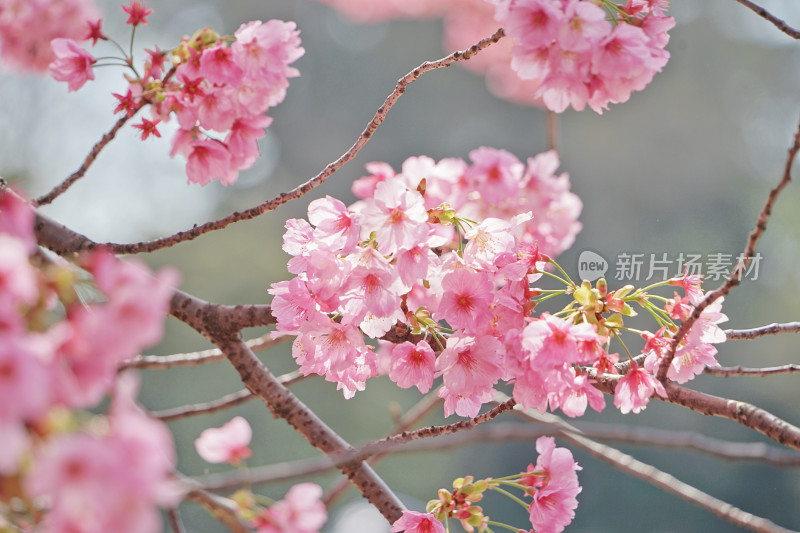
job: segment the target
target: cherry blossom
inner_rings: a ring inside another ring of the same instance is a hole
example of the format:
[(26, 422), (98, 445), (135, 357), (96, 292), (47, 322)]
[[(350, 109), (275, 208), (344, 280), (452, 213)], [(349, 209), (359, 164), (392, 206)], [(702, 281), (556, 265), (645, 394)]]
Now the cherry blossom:
[(287, 493), (283, 499), (275, 503), (266, 509), (256, 517), (253, 523), (258, 533), (317, 533), (327, 519), (325, 504), (321, 501), (322, 493), (322, 487), (313, 483), (300, 483), (292, 487)]
[(445, 533), (445, 526), (430, 513), (422, 513), (414, 511), (404, 510), (401, 517), (392, 524), (391, 532), (395, 533), (404, 531), (407, 533)]
[(78, 46), (76, 42), (70, 39), (59, 38), (53, 40), (51, 44), (55, 59), (49, 66), (50, 73), (55, 80), (68, 82), (68, 91), (76, 91), (88, 81), (96, 79), (92, 67), (96, 60), (93, 56)]
[(523, 475), (523, 484), (529, 486), (533, 499), (529, 510), (531, 523), (537, 533), (561, 533), (574, 517), (574, 511), (578, 503), (576, 497), (582, 490), (578, 482), (576, 471), (581, 470), (568, 449), (556, 447), (553, 437), (539, 437), (536, 443), (536, 450), (540, 453), (535, 466), (528, 466), (529, 476)]
[(94, 39), (94, 34), (87, 31), (90, 21), (97, 21), (99, 32), (99, 11), (92, 0), (44, 0), (40, 1), (22, 0), (0, 0), (0, 52), (4, 65), (18, 71), (44, 72), (56, 58), (50, 42), (58, 38), (72, 39), (76, 41)]
[(650, 373), (645, 369), (640, 369), (635, 360), (631, 360), (629, 372), (618, 381), (615, 389), (614, 400), (614, 405), (624, 414), (631, 412), (638, 413), (645, 408), (653, 394), (657, 394), (664, 398), (668, 397), (666, 391), (661, 383)]
[(243, 459), (250, 457), (252, 453), (249, 446), (252, 435), (252, 429), (244, 418), (237, 416), (219, 428), (206, 428), (195, 441), (195, 447), (199, 455), (209, 463), (229, 463), (235, 465), (239, 465)]

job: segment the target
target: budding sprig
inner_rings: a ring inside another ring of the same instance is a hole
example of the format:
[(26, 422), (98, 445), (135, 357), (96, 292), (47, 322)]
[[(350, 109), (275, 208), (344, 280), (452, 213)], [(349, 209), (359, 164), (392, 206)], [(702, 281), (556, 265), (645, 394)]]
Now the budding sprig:
[[(645, 287), (637, 289), (629, 284), (612, 291), (608, 291), (608, 284), (605, 278), (599, 278), (593, 287), (590, 281), (584, 280), (579, 284), (573, 281), (560, 265), (551, 258), (545, 257), (546, 261), (561, 273), (561, 276), (547, 270), (540, 269), (536, 272), (557, 280), (565, 285), (566, 289), (534, 289), (534, 299), (537, 304), (557, 296), (571, 295), (572, 299), (559, 311), (553, 315), (561, 316), (575, 324), (587, 323), (595, 326), (598, 335), (619, 341), (625, 351), (632, 357), (620, 334), (623, 330), (647, 337), (648, 332), (626, 327), (624, 323), (624, 317), (633, 317), (639, 315), (632, 305), (636, 304), (652, 316), (662, 334), (674, 333), (677, 329), (676, 320), (684, 320), (691, 310), (691, 305), (686, 303), (698, 294), (702, 294), (699, 277), (684, 275), (651, 284)], [(682, 297), (675, 293), (672, 299), (653, 293), (653, 290), (667, 285), (680, 286), (685, 287), (686, 295)]]

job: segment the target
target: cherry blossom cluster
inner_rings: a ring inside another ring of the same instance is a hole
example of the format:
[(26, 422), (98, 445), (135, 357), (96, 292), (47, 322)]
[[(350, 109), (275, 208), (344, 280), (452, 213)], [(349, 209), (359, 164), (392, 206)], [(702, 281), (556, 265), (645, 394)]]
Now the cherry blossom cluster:
[[(540, 437), (535, 444), (539, 456), (535, 466), (531, 464), (526, 471), (516, 475), (502, 478), (489, 478), (476, 481), (470, 476), (454, 480), (452, 492), (441, 488), (438, 492), (438, 498), (428, 501), (427, 512), (404, 511), (403, 516), (393, 524), (391, 532), (422, 533), (446, 533), (442, 521), (449, 519), (459, 520), (466, 531), (486, 531), (490, 523), (489, 518), (476, 503), (481, 501), (487, 490), (493, 490), (509, 497), (508, 488), (521, 490), (525, 496), (532, 498), (531, 503), (526, 507), (533, 530), (537, 533), (561, 533), (574, 517), (578, 502), (576, 497), (581, 491), (576, 472), (581, 469), (568, 449), (556, 447), (553, 437)], [(525, 531), (514, 527), (496, 522), (491, 523), (510, 530)], [(512, 498), (516, 502), (524, 505), (520, 499)]]
[(49, 64), (56, 58), (51, 48), (51, 40), (59, 38), (78, 40), (88, 39), (89, 27), (86, 22), (98, 20), (98, 11), (92, 0), (0, 0), (0, 52), (4, 65), (17, 71), (46, 71)]
[(570, 106), (580, 111), (587, 105), (600, 114), (609, 104), (626, 102), (633, 91), (642, 90), (669, 60), (669, 53), (664, 49), (669, 39), (667, 31), (674, 26), (674, 19), (665, 15), (668, 1), (664, 0), (631, 0), (623, 7), (607, 1), (602, 2), (612, 15), (611, 21), (607, 20), (607, 11), (594, 2), (583, 0), (497, 0), (496, 20), (501, 23), (514, 43), (511, 65), (521, 79), (538, 80), (540, 85), (535, 94), (552, 111), (561, 112)]
[[(293, 256), (287, 268), (296, 278), (271, 285), (272, 307), (279, 334), (297, 334), (292, 351), (304, 374), (315, 373), (337, 383), (347, 398), (364, 388), (366, 379), (384, 373), (402, 387), (417, 386), (423, 393), (430, 389), (435, 375), (444, 377), (440, 395), (445, 398), (445, 412), (473, 416), (492, 396), (494, 383), (506, 375), (504, 357), (507, 330), (520, 330), (531, 308), (529, 282), (542, 250), (555, 255), (570, 245), (581, 226), (576, 221), (582, 204), (569, 190), (567, 175), (553, 176), (559, 162), (555, 152), (543, 153), (524, 164), (504, 150), (481, 148), (470, 153), (471, 165), (460, 159), (433, 160), (425, 156), (408, 158), (398, 174), (386, 163), (367, 164), (370, 174), (354, 182), (353, 191), (361, 200), (348, 207), (331, 196), (309, 204), (309, 220), (289, 219), (283, 249)], [(377, 340), (399, 325), (426, 336), (418, 342), (384, 346), (381, 359), (365, 341), (362, 334)], [(448, 323), (446, 340), (439, 327), (439, 321)]]
[[(258, 141), (273, 120), (264, 113), (284, 100), (290, 79), (300, 73), (290, 65), (304, 54), (295, 23), (271, 20), (266, 22), (254, 21), (244, 24), (231, 36), (222, 36), (208, 28), (182, 40), (181, 44), (170, 51), (148, 50), (143, 72), (135, 70), (132, 57), (121, 58), (134, 74), (127, 76), (129, 87), (126, 93), (113, 95), (120, 101), (115, 111), (131, 117), (142, 108), (149, 107), (150, 116), (134, 126), (140, 130), (142, 141), (153, 135), (159, 137), (158, 124), (175, 118), (179, 127), (173, 138), (171, 155), (179, 154), (186, 158), (186, 173), (189, 181), (203, 186), (216, 179), (226, 186), (236, 181), (239, 171), (250, 168), (259, 156)], [(77, 90), (93, 77), (97, 59), (71, 39), (55, 39), (51, 45), (57, 58), (50, 64), (50, 72), (56, 80), (67, 82), (70, 91)], [(134, 27), (145, 23), (152, 11), (138, 1), (122, 7), (128, 15), (127, 23)], [(99, 22), (91, 27), (93, 43), (109, 39), (101, 32)]]
[[(232, 498), (238, 505), (238, 513), (259, 533), (317, 533), (327, 519), (325, 504), (321, 501), (322, 491), (321, 486), (311, 483), (300, 483), (292, 487), (282, 499), (266, 507), (258, 504), (250, 489), (240, 489)], [(211, 463), (229, 463), (235, 466), (241, 466), (243, 460), (251, 456), (249, 445), (252, 437), (252, 430), (246, 419), (237, 416), (219, 428), (207, 428), (194, 443), (200, 457)]]
[(669, 39), (667, 32), (674, 26), (674, 19), (665, 15), (668, 5), (667, 0), (630, 0), (623, 6), (608, 0), (435, 0), (424, 2), (371, 2), (363, 0), (319, 0), (334, 7), (357, 22), (375, 22), (395, 18), (439, 17), (444, 23), (444, 46), (448, 51), (465, 48), (492, 34), (501, 23), (509, 38), (487, 49), (463, 66), (486, 76), (489, 88), (498, 96), (522, 103), (543, 105), (552, 111), (561, 112), (571, 105), (577, 111), (588, 105), (600, 114), (609, 104), (627, 101), (633, 91), (642, 90), (667, 63), (670, 54), (664, 49)]
[[(133, 402), (137, 385), (128, 378), (117, 385), (117, 364), (138, 354), (141, 349), (159, 341), (163, 333), (163, 322), (178, 274), (165, 269), (154, 275), (141, 264), (121, 262), (102, 249), (80, 258), (80, 264), (93, 278), (97, 296), (87, 301), (87, 284), (78, 279), (74, 267), (47, 258), (39, 252), (33, 233), (33, 210), (15, 194), (6, 191), (0, 194), (0, 432), (4, 439), (0, 451), (0, 475), (16, 481), (23, 491), (15, 496), (28, 503), (23, 511), (0, 506), (0, 515), (20, 527), (38, 522), (41, 531), (158, 531), (161, 523), (156, 506), (172, 504), (177, 493), (169, 478), (175, 463), (173, 444), (167, 428), (138, 411)], [(75, 410), (92, 407), (114, 389), (114, 399), (108, 417), (94, 417), (84, 425)]]
[[(687, 275), (637, 290), (631, 285), (610, 292), (605, 281), (576, 283), (550, 258), (570, 245), (579, 227), (580, 202), (569, 190), (568, 177), (553, 175), (559, 163), (554, 151), (541, 154), (524, 164), (508, 152), (484, 147), (470, 152), (471, 164), (459, 159), (436, 161), (423, 156), (406, 159), (399, 174), (383, 162), (368, 163), (369, 175), (354, 182), (353, 191), (361, 200), (348, 207), (330, 196), (310, 203), (307, 220), (293, 219), (287, 222), (283, 249), (292, 256), (287, 268), (296, 278), (271, 285), (272, 309), (277, 319), (277, 335), (296, 335), (292, 352), (304, 374), (316, 373), (337, 384), (348, 398), (364, 388), (367, 378), (385, 374), (402, 388), (415, 386), (425, 394), (441, 376), (438, 394), (444, 400), (445, 415), (476, 416), (482, 404), (491, 401), (501, 379), (513, 385), (513, 398), (525, 408), (560, 410), (569, 417), (581, 416), (589, 406), (599, 412), (606, 405), (602, 394), (593, 385), (596, 374), (618, 374), (619, 355), (608, 350), (623, 332), (636, 331), (646, 340), (644, 368), (633, 359), (630, 371), (618, 381), (614, 403), (623, 413), (642, 410), (653, 394), (666, 395), (653, 370), (670, 350), (678, 322), (685, 319), (702, 296), (699, 277)], [(682, 340), (670, 365), (669, 378), (682, 382), (692, 378), (708, 364), (716, 365), (714, 343), (723, 342), (721, 302), (707, 308)], [(623, 327), (623, 317), (635, 315), (633, 303), (655, 316), (659, 327), (655, 333)], [(538, 300), (563, 295), (572, 300), (557, 313), (532, 314)], [(668, 299), (652, 294), (652, 290), (670, 282), (683, 287), (685, 295)], [(544, 275), (561, 280), (565, 288), (545, 291), (531, 286)], [(378, 339), (379, 351), (363, 338)], [(548, 272), (558, 267), (562, 276)]]

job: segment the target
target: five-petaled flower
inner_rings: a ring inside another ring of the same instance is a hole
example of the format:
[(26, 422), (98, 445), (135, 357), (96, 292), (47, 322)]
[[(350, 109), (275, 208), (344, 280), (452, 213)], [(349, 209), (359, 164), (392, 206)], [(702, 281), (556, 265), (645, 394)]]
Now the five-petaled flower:
[(134, 26), (138, 26), (139, 24), (148, 25), (146, 17), (153, 13), (153, 9), (149, 9), (139, 0), (131, 0), (130, 6), (122, 6), (122, 8), (129, 16), (125, 23)]

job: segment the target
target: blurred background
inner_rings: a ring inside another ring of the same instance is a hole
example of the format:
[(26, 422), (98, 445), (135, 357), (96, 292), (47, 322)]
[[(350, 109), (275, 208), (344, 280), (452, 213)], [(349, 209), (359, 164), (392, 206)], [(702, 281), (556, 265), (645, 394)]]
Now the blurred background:
[[(800, 49), (794, 41), (732, 0), (675, 3), (671, 13), (677, 21), (668, 46), (672, 59), (646, 90), (599, 116), (591, 111), (563, 113), (559, 120), (560, 171), (570, 174), (573, 191), (584, 201), (582, 233), (558, 261), (576, 278), (580, 252), (590, 249), (613, 263), (618, 254), (739, 254), (769, 189), (778, 181), (800, 113)], [(262, 158), (231, 187), (187, 185), (182, 160), (168, 158), (170, 129), (162, 129), (163, 138), (141, 142), (130, 126), (103, 152), (87, 176), (43, 212), (98, 242), (131, 242), (163, 236), (256, 204), (304, 182), (345, 151), (354, 141), (400, 77), (424, 61), (443, 57), (441, 21), (398, 21), (360, 26), (313, 0), (151, 0), (150, 25), (137, 31), (137, 48), (172, 48), (182, 36), (206, 26), (231, 35), (243, 22), (276, 18), (297, 21), (306, 55), (294, 64), (302, 76), (292, 80), (286, 101), (269, 113), (275, 119), (261, 143)], [(182, 290), (218, 303), (268, 303), (269, 284), (287, 278), (286, 255), (280, 249), (285, 219), (304, 216), (308, 202), (327, 194), (351, 203), (350, 185), (369, 161), (385, 161), (397, 168), (409, 156), (462, 157), (481, 145), (503, 148), (524, 159), (547, 149), (546, 114), (540, 109), (516, 105), (492, 96), (481, 77), (456, 67), (426, 74), (410, 87), (357, 158), (307, 197), (256, 219), (144, 257), (151, 266), (175, 265), (183, 275)], [(125, 92), (121, 72), (108, 67), (76, 94), (50, 79), (4, 73), (0, 78), (0, 174), (36, 197), (77, 169), (94, 142), (113, 125), (114, 92)], [(573, 447), (584, 489), (571, 531), (741, 531), (701, 510), (615, 470)], [(733, 463), (683, 451), (622, 445), (621, 449), (719, 498), (789, 528), (800, 529), (800, 478), (796, 470), (749, 463)], [(779, 200), (759, 249), (762, 255), (757, 279), (748, 279), (726, 299), (727, 328), (745, 328), (800, 319), (797, 288), (800, 283), (800, 218), (798, 189), (792, 184)], [(463, 447), (446, 454), (405, 454), (381, 462), (376, 470), (416, 510), (459, 475), (502, 476), (523, 470), (536, 457), (533, 441)], [(293, 391), (346, 439), (355, 444), (382, 437), (393, 428), (392, 413), (405, 411), (421, 398), (417, 391), (400, 390), (386, 379), (371, 379), (365, 391), (346, 401), (333, 385), (315, 377), (293, 386)], [(317, 456), (317, 451), (255, 401), (230, 411), (172, 422), (183, 474), (192, 475), (226, 470), (199, 460), (192, 443), (204, 427), (219, 426), (239, 413), (255, 428), (252, 466)], [(153, 410), (211, 400), (242, 387), (233, 368), (222, 362), (197, 368), (143, 372), (142, 404)], [(716, 438), (756, 442), (771, 442), (741, 426), (654, 401), (641, 415), (622, 415), (611, 406), (599, 415), (591, 411), (584, 420), (699, 432)], [(766, 378), (699, 377), (689, 387), (754, 403), (794, 423), (800, 423), (797, 377), (785, 375)], [(766, 366), (800, 363), (795, 336), (724, 343), (717, 358), (724, 365)], [(333, 510), (326, 531), (389, 531), (384, 521), (359, 506), (359, 495), (351, 489)], [(164, 354), (208, 348), (206, 340), (171, 318), (165, 339), (152, 353)], [(119, 3), (102, 1), (104, 32), (125, 43), (129, 35)], [(524, 527), (526, 513), (490, 495), (483, 506), (491, 517)], [(223, 532), (220, 525), (192, 503), (180, 508), (189, 531)], [(287, 345), (259, 354), (274, 374), (296, 369)], [(761, 3), (793, 27), (800, 27), (800, 4), (778, 0)], [(259, 487), (263, 493), (279, 500), (290, 484)], [(314, 480), (328, 487), (340, 478), (333, 474)], [(439, 408), (423, 424), (443, 423)], [(623, 285), (608, 273), (611, 289)]]

